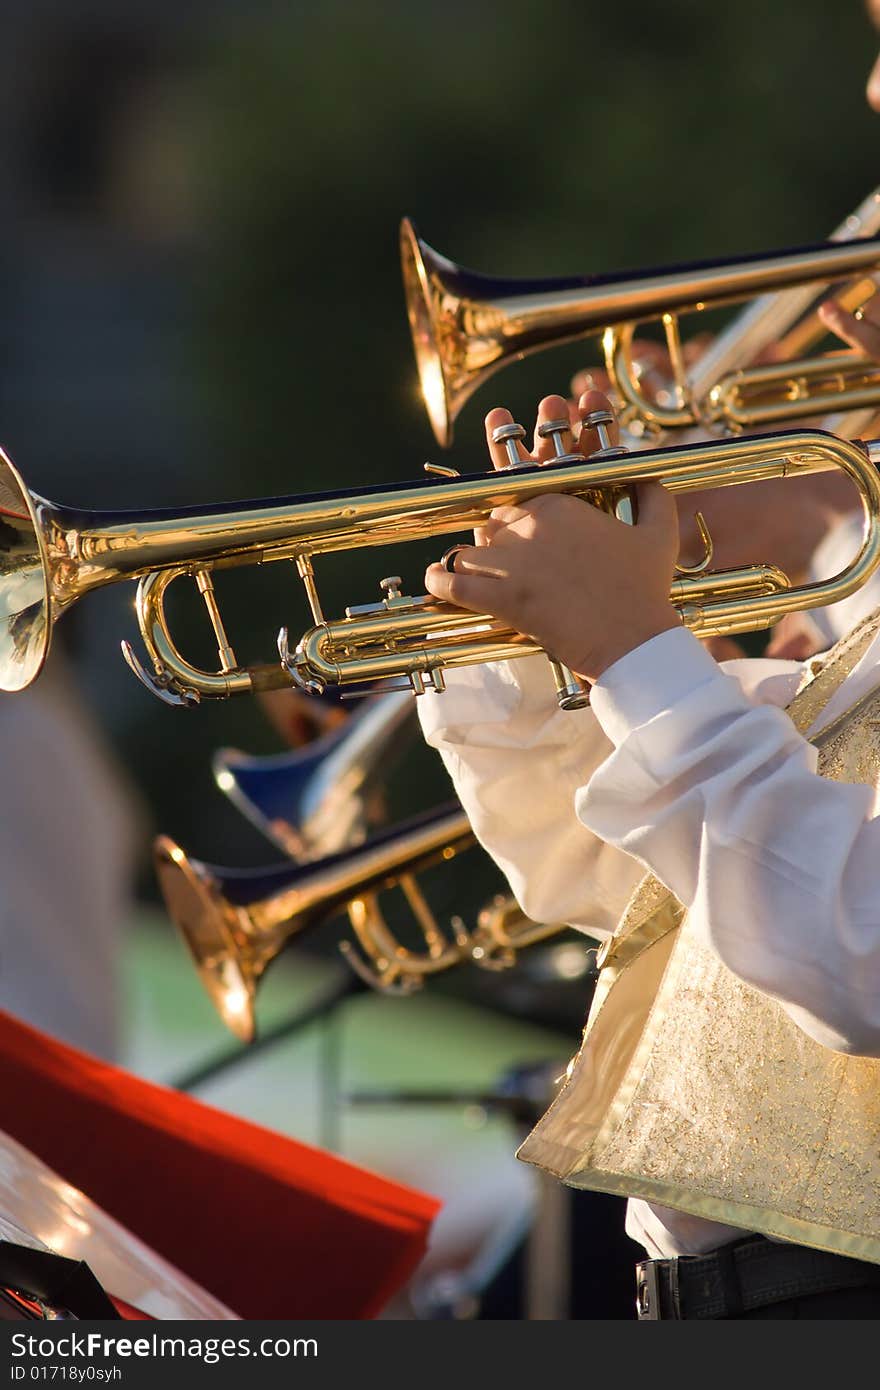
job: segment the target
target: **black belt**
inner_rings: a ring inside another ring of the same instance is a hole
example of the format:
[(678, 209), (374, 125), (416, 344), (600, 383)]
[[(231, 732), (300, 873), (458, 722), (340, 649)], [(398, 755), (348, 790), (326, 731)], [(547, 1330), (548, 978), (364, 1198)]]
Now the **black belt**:
[(713, 1319), (736, 1318), (752, 1309), (809, 1295), (880, 1284), (880, 1266), (755, 1235), (723, 1246), (705, 1255), (643, 1261), (636, 1266), (638, 1319)]

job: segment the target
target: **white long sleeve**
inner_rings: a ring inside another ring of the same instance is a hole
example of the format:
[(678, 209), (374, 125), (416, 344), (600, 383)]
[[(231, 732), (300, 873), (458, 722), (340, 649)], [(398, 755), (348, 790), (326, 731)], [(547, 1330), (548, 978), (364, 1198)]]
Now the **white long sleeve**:
[[(597, 835), (642, 860), (691, 908), (691, 921), (734, 973), (779, 1000), (799, 1025), (821, 1044), (839, 1050), (880, 1056), (880, 826), (872, 787), (831, 782), (816, 775), (816, 753), (781, 711), (753, 704), (733, 677), (717, 666), (689, 633), (680, 628), (653, 639), (614, 664), (593, 689), (593, 709), (616, 750), (576, 794), (577, 817)], [(879, 679), (877, 640), (829, 706), (823, 723)]]
[(449, 672), (447, 690), (440, 695), (426, 693), (417, 703), (425, 737), (441, 754), (476, 835), (506, 875), (519, 904), (534, 920), (566, 922), (600, 938), (611, 933), (643, 869), (632, 857), (603, 842), (578, 820), (574, 810), (575, 794), (591, 771), (613, 751), (590, 710), (559, 712), (548, 663), (542, 656)]

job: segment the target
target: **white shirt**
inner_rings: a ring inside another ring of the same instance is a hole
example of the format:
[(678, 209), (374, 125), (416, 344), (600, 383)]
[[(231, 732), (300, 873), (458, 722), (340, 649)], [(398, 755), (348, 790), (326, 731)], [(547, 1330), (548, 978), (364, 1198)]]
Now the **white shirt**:
[[(616, 662), (594, 687), (590, 710), (559, 712), (545, 659), (536, 657), (449, 673), (447, 692), (419, 699), (420, 716), (427, 741), (440, 750), (477, 837), (503, 869), (524, 911), (538, 920), (566, 921), (600, 938), (610, 934), (634, 885), (648, 867), (685, 903), (704, 939), (737, 975), (776, 998), (800, 1027), (830, 1049), (880, 1056), (880, 825), (872, 787), (839, 784), (817, 777), (815, 752), (780, 709), (792, 699), (803, 673), (799, 663), (755, 660), (717, 664), (685, 629), (663, 633)], [(654, 1256), (701, 1253), (742, 1233), (697, 1217), (632, 1200), (626, 1230)], [(880, 681), (880, 637), (827, 705), (816, 728), (821, 727)], [(880, 580), (874, 578), (845, 618), (852, 622), (880, 602)]]

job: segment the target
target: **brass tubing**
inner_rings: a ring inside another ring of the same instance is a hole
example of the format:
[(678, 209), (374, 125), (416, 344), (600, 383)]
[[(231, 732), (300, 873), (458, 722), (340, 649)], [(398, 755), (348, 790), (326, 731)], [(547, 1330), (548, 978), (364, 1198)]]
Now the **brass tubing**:
[(843, 352), (810, 359), (774, 364), (738, 371), (721, 380), (711, 393), (707, 410), (708, 416), (732, 429), (741, 430), (790, 419), (794, 409), (803, 416), (824, 415), (830, 409), (845, 411), (877, 406), (880, 395), (880, 368), (859, 353)]

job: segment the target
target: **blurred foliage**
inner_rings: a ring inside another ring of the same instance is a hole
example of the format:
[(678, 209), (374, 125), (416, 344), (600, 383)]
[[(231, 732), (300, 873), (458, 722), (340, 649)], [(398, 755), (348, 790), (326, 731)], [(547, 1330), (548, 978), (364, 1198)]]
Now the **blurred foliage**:
[[(609, 270), (752, 251), (821, 239), (876, 182), (877, 119), (866, 107), (863, 84), (877, 45), (858, 0), (742, 0), (736, 7), (703, 0), (637, 0), (612, 6), (580, 0), (357, 4), (354, 0), (326, 0), (261, 15), (258, 7), (241, 7), (186, 40), (200, 55), (186, 78), (185, 120), (195, 220), (191, 254), (182, 274), (178, 372), (186, 379), (193, 422), (192, 483), (183, 471), (176, 485), (180, 497), (197, 501), (208, 479), (211, 499), (308, 491), (416, 476), (425, 457), (438, 457), (418, 398), (399, 275), (396, 226), (409, 213), (430, 242), (454, 259), (493, 273), (530, 276)], [(241, 700), (187, 714), (167, 710), (116, 673), (109, 684), (119, 745), (159, 827), (208, 859), (269, 857), (212, 786), (207, 761), (218, 743), (267, 752), (279, 745), (254, 702)], [(505, 403), (527, 423), (540, 394), (561, 389), (596, 348), (575, 346), (540, 355), (505, 372), (464, 410), (450, 462), (467, 471), (483, 467), (481, 416), (492, 404)], [(227, 623), (243, 658), (271, 660), (278, 626), (303, 624), (306, 610), (291, 567), (276, 564), (270, 574), (221, 576)], [(328, 615), (374, 596), (378, 579), (400, 565), (408, 591), (420, 591), (422, 559), (364, 552), (323, 562), (318, 573)], [(443, 773), (423, 749), (415, 758), (401, 803), (416, 808), (443, 795)], [(181, 645), (194, 629), (194, 618), (183, 620)]]

